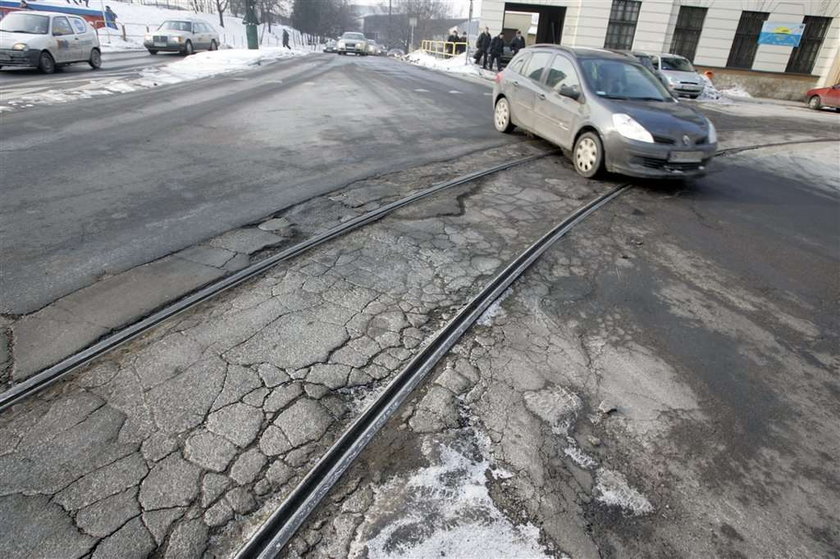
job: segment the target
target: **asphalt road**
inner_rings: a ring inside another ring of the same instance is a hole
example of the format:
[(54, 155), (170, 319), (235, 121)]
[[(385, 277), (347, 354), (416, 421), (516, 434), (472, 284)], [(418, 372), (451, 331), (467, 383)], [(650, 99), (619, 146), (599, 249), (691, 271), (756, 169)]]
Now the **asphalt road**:
[(0, 194), (0, 313), (17, 315), (31, 312), (104, 276), (150, 261), (309, 198), (339, 188), (355, 180), (399, 168), (449, 158), (514, 140), (494, 132), (487, 104), (475, 102), (490, 93), (486, 86), (440, 75), (388, 59), (317, 55), (273, 64), (253, 72), (62, 105), (39, 107), (3, 116), (0, 164), (5, 179)]

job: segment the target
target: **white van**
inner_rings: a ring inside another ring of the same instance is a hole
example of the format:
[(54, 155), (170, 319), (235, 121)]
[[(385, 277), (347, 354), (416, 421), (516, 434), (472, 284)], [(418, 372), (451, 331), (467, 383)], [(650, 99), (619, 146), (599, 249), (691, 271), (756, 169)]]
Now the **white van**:
[(88, 62), (92, 68), (97, 69), (101, 66), (101, 56), (99, 40), (95, 31), (86, 20), (74, 15), (54, 12), (21, 10), (8, 13), (0, 22), (0, 67), (28, 67), (37, 68), (48, 74), (54, 72), (56, 67), (77, 62)]

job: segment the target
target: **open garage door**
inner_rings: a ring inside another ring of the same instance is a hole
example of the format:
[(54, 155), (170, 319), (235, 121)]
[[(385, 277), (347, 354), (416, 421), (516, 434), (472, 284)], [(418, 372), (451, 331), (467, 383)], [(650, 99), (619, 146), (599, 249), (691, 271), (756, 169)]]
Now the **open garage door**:
[[(537, 21), (535, 33), (526, 35), (528, 44), (541, 43), (549, 43), (560, 44), (561, 40), (566, 8), (564, 7), (512, 2), (505, 2), (505, 18), (502, 26), (506, 30), (510, 28), (521, 28), (521, 25), (508, 25), (508, 14), (511, 13), (511, 20), (522, 14), (537, 14)], [(527, 34), (527, 29), (521, 29), (523, 34)]]

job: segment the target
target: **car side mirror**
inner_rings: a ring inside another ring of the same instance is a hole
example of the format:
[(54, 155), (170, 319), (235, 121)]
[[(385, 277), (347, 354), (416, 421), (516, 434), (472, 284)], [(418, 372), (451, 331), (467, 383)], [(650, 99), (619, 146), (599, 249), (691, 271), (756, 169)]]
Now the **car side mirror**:
[(576, 87), (571, 87), (563, 85), (555, 91), (558, 95), (568, 97), (576, 101), (580, 98), (581, 94), (579, 89)]

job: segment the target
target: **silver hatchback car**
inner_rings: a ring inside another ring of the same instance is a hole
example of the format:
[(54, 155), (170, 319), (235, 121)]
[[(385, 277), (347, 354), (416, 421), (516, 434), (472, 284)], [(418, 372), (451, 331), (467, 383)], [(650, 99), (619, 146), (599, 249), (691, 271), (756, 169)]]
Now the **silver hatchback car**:
[(717, 149), (716, 129), (710, 121), (692, 108), (676, 100), (653, 73), (633, 59), (602, 49), (570, 48), (553, 45), (537, 45), (520, 51), (504, 71), (497, 75), (493, 92), (494, 124), (498, 131), (508, 133), (518, 126), (547, 140), (570, 152), (575, 169), (582, 176), (592, 178), (604, 170), (639, 177), (668, 178), (685, 178), (704, 174)]
[(57, 67), (76, 62), (86, 62), (94, 69), (100, 68), (102, 62), (99, 41), (95, 31), (86, 20), (74, 15), (54, 12), (38, 11), (13, 11), (0, 20), (0, 67), (28, 67), (37, 68), (48, 74), (54, 72)]
[(195, 19), (184, 18), (175, 20), (165, 20), (155, 32), (146, 34), (144, 40), (144, 45), (150, 54), (154, 55), (161, 51), (179, 52), (185, 55), (189, 55), (198, 50), (217, 50), (219, 45), (219, 34), (209, 23)]

